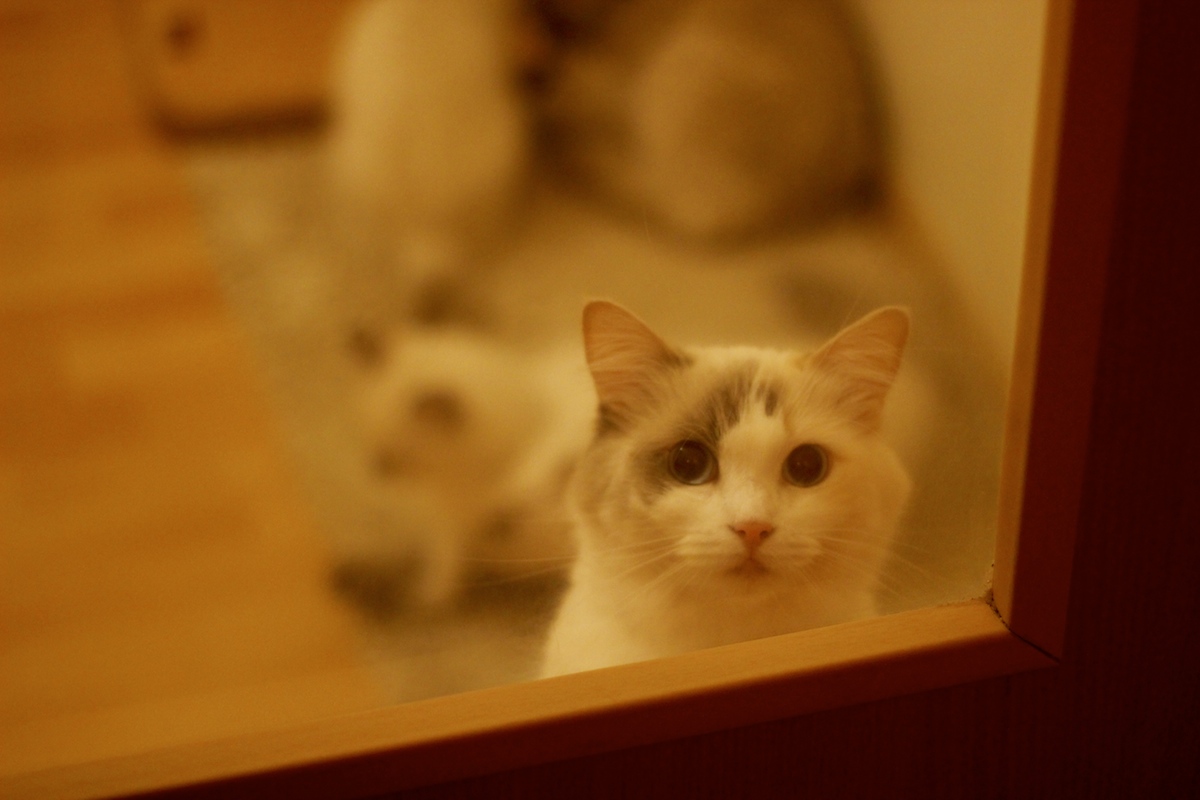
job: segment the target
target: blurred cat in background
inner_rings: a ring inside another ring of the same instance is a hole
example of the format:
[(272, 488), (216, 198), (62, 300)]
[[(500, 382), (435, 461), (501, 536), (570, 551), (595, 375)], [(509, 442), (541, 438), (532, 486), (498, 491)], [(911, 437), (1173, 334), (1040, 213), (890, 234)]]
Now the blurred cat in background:
[(909, 327), (907, 311), (884, 307), (849, 326), (811, 354), (742, 347), (674, 349), (619, 305), (595, 301), (584, 310), (586, 354), (600, 403), (595, 438), (580, 459), (570, 496), (579, 551), (566, 597), (550, 630), (541, 674), (548, 676), (658, 657), (872, 616), (880, 574), (911, 488), (907, 472), (881, 433), (885, 401), (899, 369)]
[(328, 168), (334, 223), (350, 299), (359, 316), (378, 327), (395, 318), (434, 321), (448, 314), (445, 293), (465, 267), (485, 258), (518, 212), (532, 158), (530, 113), (518, 86), (520, 17), (518, 0), (368, 0), (355, 7), (346, 24), (334, 70)]
[(418, 609), (446, 608), (460, 598), (473, 574), (509, 579), (565, 571), (574, 551), (560, 497), (588, 434), (593, 394), (578, 345), (533, 351), (514, 348), (467, 330), (441, 328), (399, 330), (367, 370), (362, 398), (367, 452), (381, 488), (391, 495), (401, 532), (391, 549), (413, 560), (413, 583), (406, 599)]
[(535, 105), (545, 133), (549, 164), (633, 214), (659, 224), (675, 234), (706, 241), (744, 237), (806, 226), (870, 202), (883, 178), (883, 135), (878, 100), (866, 50), (846, 9), (832, 0), (543, 0), (539, 4), (560, 42)]

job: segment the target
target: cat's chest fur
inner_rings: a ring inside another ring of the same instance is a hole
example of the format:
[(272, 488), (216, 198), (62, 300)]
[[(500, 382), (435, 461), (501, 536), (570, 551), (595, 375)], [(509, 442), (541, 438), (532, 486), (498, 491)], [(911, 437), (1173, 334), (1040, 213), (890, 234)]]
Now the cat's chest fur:
[(579, 634), (547, 651), (546, 674), (555, 674), (667, 656), (873, 616), (876, 608), (870, 587), (847, 585), (840, 591), (774, 591), (747, 586), (757, 577), (731, 575), (725, 585), (687, 596), (646, 594), (636, 581), (625, 581), (588, 566), (585, 561), (573, 574), (572, 591), (560, 612), (559, 624)]

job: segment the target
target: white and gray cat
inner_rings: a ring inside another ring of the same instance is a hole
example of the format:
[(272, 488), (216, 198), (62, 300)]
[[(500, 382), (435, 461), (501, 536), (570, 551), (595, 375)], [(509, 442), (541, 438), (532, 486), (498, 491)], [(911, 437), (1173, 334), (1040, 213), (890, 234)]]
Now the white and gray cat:
[(636, 661), (872, 616), (878, 579), (911, 488), (908, 475), (881, 432), (885, 401), (898, 371), (909, 328), (908, 311), (893, 307), (879, 309), (846, 328), (811, 354), (735, 346), (676, 350), (621, 306), (595, 301), (584, 310), (584, 346), (599, 402), (598, 428), (576, 469), (570, 499), (579, 551), (567, 594), (549, 635), (541, 674), (548, 676)]
[(590, 386), (578, 344), (537, 349), (516, 347), (471, 331), (439, 327), (398, 330), (367, 374), (362, 394), (365, 446), (377, 482), (396, 522), (395, 534), (378, 561), (386, 567), (401, 558), (413, 563), (403, 600), (413, 607), (429, 610), (445, 609), (461, 599), (475, 576), (505, 579), (566, 571), (574, 550), (561, 498), (578, 454), (586, 444), (592, 407)]

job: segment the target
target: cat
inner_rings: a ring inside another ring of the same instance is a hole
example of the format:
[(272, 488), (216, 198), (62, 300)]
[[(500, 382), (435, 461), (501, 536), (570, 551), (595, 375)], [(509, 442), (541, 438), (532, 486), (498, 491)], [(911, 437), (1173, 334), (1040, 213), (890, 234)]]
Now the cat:
[[(403, 530), (398, 549), (418, 563), (407, 593), (410, 605), (427, 610), (449, 609), (469, 589), (473, 574), (510, 578), (565, 570), (574, 550), (560, 499), (579, 452), (586, 446), (591, 389), (578, 345), (539, 348), (510, 345), (483, 334), (452, 327), (400, 329), (375, 357), (362, 392), (365, 451), (379, 488), (390, 498), (393, 518)], [(396, 560), (380, 559), (384, 569)]]
[(347, 266), (342, 283), (363, 322), (378, 329), (397, 319), (446, 317), (446, 288), (460, 289), (459, 278), (503, 241), (520, 210), (530, 171), (532, 132), (528, 104), (520, 92), (521, 49), (515, 44), (523, 15), (517, 0), (369, 0), (353, 7), (339, 39), (333, 72), (327, 154), (333, 234), (341, 250), (337, 255)]
[(541, 675), (550, 676), (653, 658), (872, 616), (876, 583), (911, 489), (907, 472), (880, 432), (886, 397), (898, 371), (910, 325), (907, 310), (885, 306), (850, 325), (811, 354), (746, 347), (673, 348), (627, 310), (604, 300), (586, 305), (583, 322), (585, 352), (599, 402), (595, 435), (578, 463), (570, 494), (578, 552), (567, 593), (548, 635)]
[(556, 41), (535, 106), (550, 164), (584, 187), (636, 216), (684, 238), (713, 242), (814, 225), (840, 213), (870, 206), (883, 184), (885, 134), (874, 72), (863, 37), (847, 9), (831, 0), (544, 0), (538, 4)]

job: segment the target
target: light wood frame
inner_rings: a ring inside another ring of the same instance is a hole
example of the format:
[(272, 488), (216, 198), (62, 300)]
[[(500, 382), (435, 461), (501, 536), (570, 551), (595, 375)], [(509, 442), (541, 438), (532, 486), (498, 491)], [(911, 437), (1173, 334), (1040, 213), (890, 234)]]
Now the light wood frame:
[(5, 788), (14, 795), (107, 796), (144, 792), (301, 797), (376, 794), (855, 704), (1054, 665), (1062, 656), (1075, 523), (1082, 483), (1095, 363), (1135, 36), (1136, 2), (1075, 5), (1057, 0), (1050, 4), (1023, 286), (1002, 474), (1001, 503), (993, 597), (699, 652), (668, 659), (418, 702), (285, 730), (193, 745), (25, 776)]

